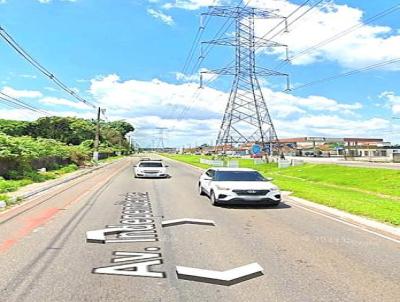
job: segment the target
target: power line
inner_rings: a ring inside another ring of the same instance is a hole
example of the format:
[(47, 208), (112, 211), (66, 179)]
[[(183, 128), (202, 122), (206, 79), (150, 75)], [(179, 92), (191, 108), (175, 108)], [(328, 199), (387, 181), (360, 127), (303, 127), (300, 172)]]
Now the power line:
[[(287, 31), (287, 28), (291, 25), (296, 22), (305, 15), (325, 0), (320, 0), (315, 3), (312, 5), (304, 12), (294, 20), (290, 22), (286, 21), (302, 8), (306, 6), (310, 1), (311, 0), (307, 0), (304, 2), (289, 14), (285, 19), (280, 22), (273, 28), (257, 40), (256, 42), (266, 39), (268, 35), (281, 25), (285, 23), (285, 27), (281, 30), (272, 36), (267, 38), (270, 40), (274, 38), (283, 32)], [(225, 68), (229, 68), (233, 67), (234, 61), (233, 59)], [(218, 75), (215, 76), (210, 78), (205, 84), (209, 83), (214, 80), (217, 76)], [(257, 51), (257, 50), (261, 48), (261, 46), (256, 46), (255, 50)]]
[[(211, 51), (215, 45), (216, 44), (208, 44), (205, 50), (202, 49), (202, 52), (200, 56), (196, 65), (192, 68), (191, 73), (191, 74), (199, 68), (207, 56)], [(212, 39), (213, 40), (215, 40), (221, 38), (228, 30), (233, 24), (235, 20), (233, 18), (231, 19), (228, 18), (224, 23), (217, 33), (216, 33)], [(245, 5), (242, 7), (245, 8), (249, 5), (252, 0), (249, 0), (244, 4), (244, 1), (245, 0), (239, 0), (237, 6), (236, 4), (236, 8), (240, 8), (243, 4)], [(203, 13), (202, 15), (206, 15), (207, 17), (207, 13)], [(209, 9), (210, 10), (211, 6)]]
[[(183, 114), (191, 107), (196, 100), (200, 93), (200, 89), (198, 88), (194, 93), (192, 96), (193, 101), (192, 104), (183, 108), (180, 114), (177, 114), (178, 120), (179, 121), (183, 118)], [(223, 30), (224, 28), (227, 24), (229, 20), (228, 18), (226, 21), (219, 30), (214, 36), (214, 39), (222, 37), (226, 32), (230, 26), (233, 24), (234, 20), (232, 20), (231, 24), (230, 23), (224, 31)], [(196, 69), (200, 67), (200, 66), (204, 60), (205, 56), (200, 56), (198, 59), (197, 63), (194, 65), (189, 74), (193, 74), (193, 73)], [(178, 106), (174, 105), (171, 114), (169, 115), (170, 117), (175, 114)], [(239, 0), (237, 4), (237, 8), (244, 4), (244, 0)], [(211, 50), (214, 45), (210, 44), (208, 48), (205, 50), (208, 54)], [(248, 0), (244, 6), (244, 8), (248, 6), (252, 0)], [(204, 27), (210, 22), (211, 18), (208, 18), (206, 23), (205, 23)], [(174, 126), (171, 130), (175, 130), (175, 124)], [(195, 37), (195, 40), (199, 40), (200, 38), (196, 39)], [(209, 7), (209, 11), (210, 9), (212, 7)], [(204, 29), (201, 31), (204, 32)]]
[[(192, 102), (188, 105), (183, 108), (180, 113), (177, 114), (177, 122), (183, 119), (186, 113), (193, 105), (197, 101), (200, 94), (201, 89), (197, 89), (192, 97)], [(287, 26), (291, 25), (296, 22), (306, 14), (308, 13), (317, 6), (325, 0), (319, 0), (308, 8), (307, 10), (294, 20), (287, 24)], [(280, 33), (285, 31), (286, 27), (285, 20), (280, 21), (276, 26), (261, 37), (260, 39), (265, 39), (267, 35), (280, 26), (280, 25), (285, 24), (285, 28), (273, 36), (272, 38), (276, 37)], [(286, 18), (287, 20), (304, 7), (312, 0), (306, 0), (289, 14)], [(206, 85), (215, 80), (219, 75), (215, 74), (208, 79), (203, 85)], [(234, 60), (232, 60), (227, 66), (226, 68), (229, 68), (233, 66)], [(252, 0), (251, 0), (246, 3), (244, 7), (248, 6)], [(172, 132), (176, 127), (176, 123), (171, 130)], [(256, 51), (257, 49), (260, 47), (256, 47)]]
[(396, 58), (389, 60), (378, 63), (372, 64), (359, 69), (355, 69), (344, 73), (337, 74), (324, 78), (310, 82), (307, 83), (294, 88), (291, 90), (296, 90), (303, 89), (303, 88), (330, 81), (344, 77), (350, 76), (356, 74), (375, 69), (381, 67), (400, 62), (400, 58)]
[[(397, 4), (369, 18), (364, 22), (360, 22), (335, 34), (332, 36), (305, 49), (290, 57), (289, 60), (292, 60), (296, 58), (300, 57), (326, 45), (343, 37), (369, 24), (383, 17), (395, 12), (400, 9), (400, 4)], [(278, 68), (283, 66), (289, 62), (283, 62)]]
[(13, 107), (16, 108), (20, 108), (25, 109), (38, 113), (46, 115), (52, 115), (46, 111), (39, 109), (28, 104), (20, 100), (2, 92), (0, 92), (0, 98), (3, 102), (3, 103)]
[(4, 28), (0, 26), (0, 36), (18, 53), (27, 61), (38, 70), (47, 77), (51, 80), (59, 87), (77, 100), (93, 108), (97, 108), (97, 106), (78, 95), (75, 91), (71, 89), (67, 86), (57, 77), (42, 65), (35, 59), (30, 55), (13, 39), (11, 35), (6, 32)]
[[(287, 20), (311, 1), (312, 0), (307, 0), (304, 2), (289, 14), (285, 19), (280, 22), (261, 37), (260, 39), (264, 39), (268, 35), (271, 33), (280, 26), (283, 25), (285, 26), (283, 31), (287, 31), (288, 29), (288, 25)], [(275, 36), (271, 37), (268, 39), (273, 39)], [(320, 1), (319, 1), (316, 5), (321, 2), (324, 0)]]

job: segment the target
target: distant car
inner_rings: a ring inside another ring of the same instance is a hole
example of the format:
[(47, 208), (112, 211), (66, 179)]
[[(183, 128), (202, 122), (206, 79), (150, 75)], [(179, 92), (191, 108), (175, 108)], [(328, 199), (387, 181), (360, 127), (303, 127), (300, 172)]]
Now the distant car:
[(229, 204), (258, 205), (265, 205), (278, 206), (281, 200), (281, 194), (279, 188), (271, 183), (269, 179), (264, 178), (260, 173), (252, 169), (240, 168), (210, 168), (201, 175), (199, 180), (198, 187), (200, 195), (208, 195), (213, 205)]
[(147, 160), (141, 160), (138, 164), (134, 166), (134, 176), (137, 178), (141, 177), (142, 178), (148, 177), (151, 178), (165, 178), (169, 177), (169, 173), (168, 175), (167, 170), (168, 165), (166, 165), (160, 160), (153, 160), (149, 159), (149, 160), (145, 159)]

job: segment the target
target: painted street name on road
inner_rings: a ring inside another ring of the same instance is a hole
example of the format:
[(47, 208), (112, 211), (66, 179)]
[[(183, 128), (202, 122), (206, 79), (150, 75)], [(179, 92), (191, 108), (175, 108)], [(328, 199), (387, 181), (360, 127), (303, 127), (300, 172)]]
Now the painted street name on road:
[[(158, 241), (158, 237), (151, 205), (148, 193), (133, 192), (127, 194), (122, 202), (115, 203), (122, 206), (122, 213), (119, 225), (107, 225), (105, 229), (94, 230), (86, 232), (86, 241), (90, 243), (121, 243), (144, 242), (154, 242)], [(165, 272), (158, 272), (153, 270), (153, 266), (161, 265), (163, 262), (159, 247), (147, 247), (144, 252), (135, 252), (117, 251), (112, 254), (117, 257), (111, 260), (114, 265), (103, 267), (94, 268), (92, 272), (98, 274), (122, 275), (127, 276), (161, 278), (165, 278)], [(110, 239), (105, 238), (112, 235), (116, 235), (116, 238)]]
[(145, 248), (145, 252), (125, 252), (117, 251), (112, 254), (119, 257), (112, 259), (112, 263), (118, 263), (115, 265), (104, 267), (94, 268), (92, 272), (98, 274), (120, 275), (129, 276), (143, 277), (160, 278), (165, 278), (166, 274), (163, 272), (156, 272), (151, 270), (152, 266), (157, 265), (161, 265), (162, 263), (161, 253), (155, 253), (155, 251), (159, 251), (159, 247), (148, 247), (150, 248)]

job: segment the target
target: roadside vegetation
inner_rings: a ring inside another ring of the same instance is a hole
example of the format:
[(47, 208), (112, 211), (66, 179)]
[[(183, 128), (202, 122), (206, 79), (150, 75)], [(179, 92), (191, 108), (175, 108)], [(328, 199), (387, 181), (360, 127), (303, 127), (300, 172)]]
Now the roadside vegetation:
[[(255, 165), (253, 159), (232, 159), (239, 161), (240, 167), (246, 167), (255, 169), (259, 171), (265, 176), (272, 177), (274, 181), (281, 189), (293, 192), (294, 196), (300, 197), (314, 202), (346, 211), (350, 213), (374, 219), (395, 225), (400, 225), (400, 170), (396, 170), (352, 167), (333, 165), (306, 164), (302, 166), (291, 167), (284, 169), (278, 169), (277, 164), (274, 163)], [(199, 162), (200, 158), (210, 158), (205, 156), (187, 155), (163, 154), (164, 156), (203, 168), (208, 168), (209, 166)]]
[[(22, 187), (35, 182), (41, 182), (59, 177), (61, 175), (75, 171), (81, 166), (91, 165), (96, 125), (94, 121), (77, 118), (61, 117), (45, 117), (32, 122), (0, 119), (0, 199), (9, 202), (6, 193), (15, 191)], [(129, 152), (129, 146), (124, 137), (129, 132), (134, 130), (133, 126), (123, 121), (101, 122), (99, 154), (103, 160)]]

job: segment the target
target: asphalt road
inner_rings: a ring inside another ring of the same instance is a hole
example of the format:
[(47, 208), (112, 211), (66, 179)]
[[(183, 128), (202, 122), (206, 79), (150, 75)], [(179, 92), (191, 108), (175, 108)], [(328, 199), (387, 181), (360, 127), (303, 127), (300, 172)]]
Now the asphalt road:
[[(276, 208), (213, 207), (207, 198), (197, 194), (197, 181), (200, 170), (169, 160), (171, 179), (133, 179), (132, 170), (133, 158), (109, 166), (41, 195), (33, 200), (0, 216), (0, 301), (183, 301), (230, 301), (400, 301), (400, 244), (285, 203)], [(229, 286), (178, 279), (175, 266), (180, 266), (223, 271), (248, 264), (257, 262), (263, 269), (263, 275)], [(86, 242), (86, 232), (103, 229), (108, 225), (133, 225), (141, 229), (147, 220), (154, 220), (155, 229), (125, 236), (126, 232), (106, 236), (107, 240), (123, 241), (102, 243)], [(216, 226), (196, 225), (184, 225), (161, 227), (161, 221), (186, 217), (214, 220)], [(134, 219), (127, 214), (137, 211), (149, 217)], [(155, 239), (159, 241), (133, 242)]]

